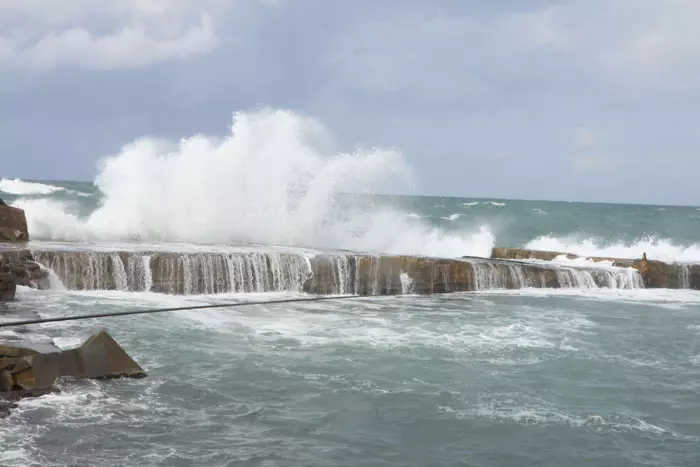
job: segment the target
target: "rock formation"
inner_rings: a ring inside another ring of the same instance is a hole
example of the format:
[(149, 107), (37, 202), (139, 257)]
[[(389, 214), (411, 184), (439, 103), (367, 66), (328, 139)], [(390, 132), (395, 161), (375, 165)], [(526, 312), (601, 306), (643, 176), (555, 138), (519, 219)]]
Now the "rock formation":
[(34, 262), (29, 250), (17, 248), (16, 243), (29, 241), (26, 218), (23, 209), (8, 206), (3, 202), (0, 206), (0, 302), (14, 299), (17, 285), (24, 285), (32, 287), (48, 287), (47, 273), (38, 263)]
[(55, 385), (56, 380), (62, 377), (100, 379), (124, 377), (139, 378), (147, 376), (145, 372), (107, 332), (103, 330), (92, 336), (80, 348), (62, 351), (53, 347), (43, 348), (30, 345), (0, 345), (0, 400), (0, 416), (12, 408), (10, 401), (23, 397), (40, 395), (56, 390)]
[(16, 293), (16, 289), (17, 285), (16, 279), (13, 275), (4, 273), (0, 273), (0, 302), (9, 301), (14, 299)]
[(27, 286), (32, 288), (45, 289), (50, 288), (48, 277), (48, 271), (39, 264), (35, 262), (30, 251), (25, 249), (15, 249), (11, 248), (3, 250), (0, 245), (0, 301), (6, 301), (14, 299), (17, 285)]
[(29, 241), (29, 236), (26, 218), (24, 211), (21, 209), (5, 205), (0, 205), (0, 242), (25, 242)]

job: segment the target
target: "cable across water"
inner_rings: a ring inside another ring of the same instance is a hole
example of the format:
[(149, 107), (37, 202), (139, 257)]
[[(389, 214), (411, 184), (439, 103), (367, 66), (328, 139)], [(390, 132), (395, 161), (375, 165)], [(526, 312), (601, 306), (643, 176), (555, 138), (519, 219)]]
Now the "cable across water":
[[(340, 295), (338, 296), (322, 296), (307, 298), (292, 298), (273, 300), (234, 302), (199, 305), (181, 306), (175, 307), (142, 309), (118, 312), (111, 312), (44, 318), (39, 318), (7, 322), (0, 322), (0, 328), (57, 322), (72, 321), (132, 315), (149, 314), (178, 311), (210, 309), (217, 308), (229, 308), (254, 305), (271, 305), (291, 303), (314, 302), (337, 300), (343, 300), (361, 298), (370, 298), (373, 296), (361, 295)], [(405, 296), (408, 294), (387, 294), (380, 297), (388, 297)]]

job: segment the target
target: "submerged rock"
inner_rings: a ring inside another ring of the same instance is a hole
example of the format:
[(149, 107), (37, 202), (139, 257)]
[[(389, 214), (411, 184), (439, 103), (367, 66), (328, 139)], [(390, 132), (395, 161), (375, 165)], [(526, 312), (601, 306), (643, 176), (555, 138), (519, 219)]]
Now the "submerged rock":
[(0, 397), (9, 400), (40, 395), (56, 390), (55, 385), (57, 379), (62, 377), (100, 379), (126, 377), (137, 378), (146, 377), (146, 373), (104, 329), (91, 337), (79, 348), (62, 351), (54, 347), (44, 347), (33, 345), (14, 345), (10, 344), (0, 345)]
[(13, 403), (14, 402), (4, 401), (0, 400), (0, 418), (7, 417), (10, 413), (11, 409), (17, 408), (17, 404)]

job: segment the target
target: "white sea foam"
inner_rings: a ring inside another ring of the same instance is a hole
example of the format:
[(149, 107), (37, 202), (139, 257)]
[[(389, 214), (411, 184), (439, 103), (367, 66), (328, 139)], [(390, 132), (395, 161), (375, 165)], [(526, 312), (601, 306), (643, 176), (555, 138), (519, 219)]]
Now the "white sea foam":
[(53, 340), (54, 345), (58, 347), (63, 350), (72, 349), (79, 347), (83, 343), (83, 339), (76, 337), (55, 337)]
[(673, 262), (700, 262), (700, 245), (695, 244), (687, 245), (674, 244), (670, 239), (648, 238), (642, 238), (632, 242), (605, 243), (595, 238), (586, 238), (541, 236), (527, 243), (524, 247), (529, 249), (566, 252), (584, 256), (593, 256), (623, 258), (641, 258), (642, 254), (646, 252), (648, 259)]
[[(261, 307), (222, 311), (208, 310), (195, 312), (187, 311), (177, 312), (178, 316), (220, 333), (247, 334), (249, 343), (255, 341), (262, 347), (282, 341), (294, 346), (307, 347), (335, 345), (340, 343), (385, 349), (419, 345), (441, 349), (457, 353), (483, 353), (483, 357), (494, 363), (503, 364), (503, 352), (518, 349), (543, 349), (575, 351), (579, 334), (586, 332), (597, 325), (573, 310), (517, 314), (510, 316), (492, 317), (488, 309), (493, 305), (487, 302), (476, 314), (474, 324), (461, 321), (464, 311), (458, 313), (440, 308), (439, 302), (430, 300), (420, 306), (411, 300), (412, 311), (406, 316), (395, 311), (396, 300), (374, 299), (341, 303), (296, 303), (293, 308)], [(414, 326), (408, 324), (407, 319), (439, 312), (443, 319)]]
[(318, 122), (287, 111), (262, 110), (256, 112), (235, 114), (231, 134), (220, 141), (200, 135), (185, 139), (175, 147), (159, 140), (141, 139), (124, 147), (119, 154), (104, 161), (95, 183), (102, 194), (102, 205), (87, 218), (79, 218), (68, 206), (49, 199), (19, 199), (14, 203), (26, 211), (32, 238), (47, 240), (89, 241), (173, 241), (197, 243), (222, 243), (245, 242), (443, 256), (488, 255), (494, 243), (493, 235), (484, 227), (463, 231), (445, 231), (407, 217), (405, 213), (389, 208), (368, 208), (360, 203), (344, 202), (339, 207), (333, 195), (339, 192), (371, 192), (410, 180), (411, 170), (397, 151), (376, 149), (346, 153), (330, 150), (329, 140)]
[(462, 216), (464, 215), (460, 213), (454, 213), (450, 215), (445, 217), (441, 217), (441, 219), (452, 221), (456, 220)]
[(689, 441), (697, 441), (698, 437), (688, 435), (657, 425), (645, 421), (635, 417), (611, 414), (600, 415), (595, 413), (587, 414), (574, 414), (540, 400), (535, 403), (522, 402), (520, 395), (507, 394), (481, 402), (477, 405), (464, 409), (454, 409), (448, 406), (440, 406), (437, 410), (447, 413), (454, 413), (457, 419), (485, 418), (528, 425), (557, 425), (603, 432), (637, 432), (656, 437), (667, 437)]
[(580, 289), (572, 288), (550, 289), (529, 288), (525, 289), (501, 290), (488, 290), (477, 292), (481, 295), (511, 295), (541, 297), (568, 297), (577, 299), (610, 302), (642, 303), (665, 309), (695, 309), (700, 301), (700, 291), (685, 289), (609, 289), (605, 288), (597, 289)]
[(20, 179), (8, 179), (4, 178), (0, 180), (0, 192), (15, 195), (46, 195), (65, 190), (65, 188), (42, 183), (24, 181)]

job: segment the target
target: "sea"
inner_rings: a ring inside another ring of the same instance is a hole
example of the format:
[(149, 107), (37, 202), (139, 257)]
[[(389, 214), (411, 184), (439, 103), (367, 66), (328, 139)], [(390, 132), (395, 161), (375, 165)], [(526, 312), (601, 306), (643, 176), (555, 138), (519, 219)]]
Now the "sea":
[[(62, 348), (73, 348), (99, 329), (106, 328), (149, 374), (144, 380), (60, 381), (60, 393), (19, 401), (19, 407), (0, 422), (0, 466), (504, 466), (615, 466), (700, 466), (700, 293), (691, 290), (584, 288), (563, 289), (484, 290), (435, 296), (366, 297), (347, 301), (248, 306), (45, 324), (29, 329), (22, 338), (48, 340)], [(268, 134), (249, 120), (234, 138), (215, 140), (197, 136), (164, 149), (160, 140), (138, 140), (103, 162), (93, 183), (2, 178), (0, 199), (26, 210), (33, 250), (49, 245), (90, 249), (156, 248), (196, 252), (210, 248), (313, 249), (454, 257), (488, 256), (495, 245), (595, 255), (683, 262), (700, 262), (700, 209), (693, 206), (658, 206), (420, 196), (361, 195), (360, 186), (389, 183), (384, 176), (404, 160), (392, 151), (374, 150), (328, 156), (308, 150), (312, 143), (298, 141), (298, 130)], [(44, 317), (194, 304), (255, 301), (304, 295), (299, 290), (180, 295), (124, 290), (71, 290), (59, 284), (51, 290), (20, 289), (10, 308), (35, 312)], [(0, 337), (13, 337), (16, 331), (1, 329)], [(261, 148), (250, 157), (251, 139)], [(281, 157), (277, 148), (295, 148)]]

